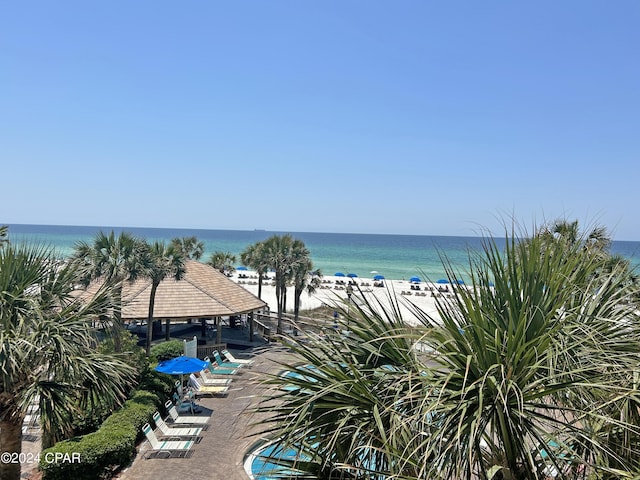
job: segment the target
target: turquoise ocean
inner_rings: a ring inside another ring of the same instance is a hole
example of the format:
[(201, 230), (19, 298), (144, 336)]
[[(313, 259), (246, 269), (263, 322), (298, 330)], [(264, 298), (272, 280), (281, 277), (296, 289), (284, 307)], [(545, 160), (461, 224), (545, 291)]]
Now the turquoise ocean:
[[(288, 232), (187, 229), (83, 226), (25, 225), (9, 225), (9, 238), (11, 242), (30, 242), (51, 246), (60, 257), (69, 257), (78, 241), (91, 242), (97, 232), (126, 231), (148, 241), (169, 241), (173, 238), (195, 236), (205, 244), (204, 262), (215, 251), (226, 251), (238, 256), (248, 246), (276, 234), (288, 233), (304, 242), (310, 252), (315, 267), (320, 269), (323, 275), (333, 275), (337, 272), (356, 274), (360, 277), (369, 278), (378, 273), (389, 279), (403, 280), (417, 275), (426, 281), (434, 281), (445, 277), (442, 258), (446, 258), (460, 274), (461, 278), (466, 279), (469, 262), (469, 252), (481, 252), (483, 239), (478, 237), (329, 233), (307, 232)], [(611, 252), (628, 258), (636, 269), (640, 267), (640, 241), (613, 241)], [(498, 243), (504, 243), (503, 239), (497, 238)]]

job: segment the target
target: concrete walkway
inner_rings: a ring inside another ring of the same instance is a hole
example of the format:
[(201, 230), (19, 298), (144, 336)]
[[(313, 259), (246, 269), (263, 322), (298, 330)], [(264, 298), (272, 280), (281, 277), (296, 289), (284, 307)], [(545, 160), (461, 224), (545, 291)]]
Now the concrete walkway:
[(262, 384), (266, 372), (277, 373), (283, 368), (276, 362), (291, 360), (291, 353), (277, 344), (267, 345), (253, 350), (255, 362), (250, 368), (242, 367), (241, 372), (233, 377), (232, 387), (226, 397), (202, 397), (198, 402), (203, 408), (201, 415), (210, 415), (207, 430), (202, 432), (202, 440), (193, 447), (189, 458), (142, 458), (151, 446), (145, 439), (138, 447), (138, 453), (132, 464), (120, 473), (118, 479), (127, 480), (151, 479), (174, 480), (208, 479), (219, 480), (245, 480), (249, 478), (245, 472), (243, 465), (245, 456), (251, 446), (261, 438), (248, 435), (258, 429), (250, 425), (261, 419), (250, 412), (257, 404), (261, 395), (267, 392), (268, 387)]

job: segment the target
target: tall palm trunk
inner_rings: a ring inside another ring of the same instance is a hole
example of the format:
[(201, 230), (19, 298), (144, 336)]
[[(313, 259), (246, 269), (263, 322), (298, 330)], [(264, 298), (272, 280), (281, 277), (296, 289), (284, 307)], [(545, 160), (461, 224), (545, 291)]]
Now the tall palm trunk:
[(146, 351), (148, 357), (150, 355), (150, 351), (153, 334), (153, 315), (156, 292), (160, 282), (153, 281), (151, 288), (149, 306), (147, 324), (147, 330)]
[(166, 341), (170, 341), (170, 325), (171, 321), (168, 317), (165, 321), (165, 339)]
[(294, 294), (294, 323), (298, 324), (299, 317), (300, 305), (301, 303), (300, 298), (305, 288), (301, 288), (295, 287)]
[(262, 292), (263, 278), (264, 278), (262, 273), (260, 272), (258, 276), (258, 293), (257, 295), (260, 300), (261, 298)]
[(113, 337), (114, 349), (115, 353), (120, 353), (122, 350), (121, 341), (122, 319), (122, 285), (119, 283), (114, 289), (115, 305), (115, 309), (113, 317), (112, 333)]
[(216, 335), (216, 340), (217, 344), (221, 344), (222, 342), (222, 317), (216, 317), (217, 330)]
[[(16, 419), (9, 419), (3, 418), (0, 422), (0, 452), (3, 456), (0, 462), (0, 479), (5, 480), (20, 480), (21, 466), (18, 458), (21, 451), (22, 433), (22, 425), (23, 417), (20, 416)], [(6, 414), (3, 412), (3, 416)]]
[(277, 334), (282, 334), (283, 330), (283, 314), (285, 297), (286, 289), (282, 285), (281, 278), (276, 274), (276, 289), (277, 311)]

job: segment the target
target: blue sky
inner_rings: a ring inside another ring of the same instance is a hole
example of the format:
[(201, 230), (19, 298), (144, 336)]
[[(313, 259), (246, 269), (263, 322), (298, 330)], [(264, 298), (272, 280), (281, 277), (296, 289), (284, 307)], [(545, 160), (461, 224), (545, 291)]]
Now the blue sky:
[(640, 4), (636, 0), (511, 2), (505, 1), (336, 1), (264, 0), (228, 2), (120, 1), (94, 2), (59, 1), (6, 2), (0, 19), (0, 152), (3, 178), (0, 223), (19, 223), (412, 234), (473, 235), (486, 228), (501, 233), (500, 225), (514, 217), (526, 226), (561, 217), (607, 226), (617, 240), (640, 240), (638, 216), (640, 165)]

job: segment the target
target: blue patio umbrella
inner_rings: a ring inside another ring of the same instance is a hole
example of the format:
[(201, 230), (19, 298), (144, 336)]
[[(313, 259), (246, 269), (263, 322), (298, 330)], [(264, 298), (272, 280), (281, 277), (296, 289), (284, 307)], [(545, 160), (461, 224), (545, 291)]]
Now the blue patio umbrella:
[(382, 280), (386, 278), (382, 275), (376, 275), (372, 278), (375, 280)]
[(242, 271), (246, 271), (249, 269), (245, 266), (240, 266), (235, 270)]
[(202, 370), (207, 367), (207, 362), (193, 357), (181, 356), (169, 360), (161, 361), (155, 369), (157, 372), (173, 375), (181, 375), (194, 373)]
[(446, 284), (450, 283), (449, 280), (445, 279), (440, 279), (435, 283), (442, 284)]
[(334, 276), (339, 277), (345, 277), (345, 274), (341, 272), (336, 272), (334, 275)]
[(208, 363), (197, 358), (184, 356), (180, 356), (169, 360), (161, 361), (155, 369), (157, 372), (173, 375), (180, 375), (180, 381), (181, 385), (184, 384), (183, 375), (198, 372), (206, 368)]
[(459, 285), (464, 285), (464, 281), (460, 279), (456, 279), (455, 282)]
[(420, 277), (414, 276), (409, 279), (409, 281), (412, 283), (420, 283), (421, 281)]
[(349, 273), (348, 272), (347, 277), (352, 278), (357, 278), (358, 276), (357, 274), (353, 273)]

